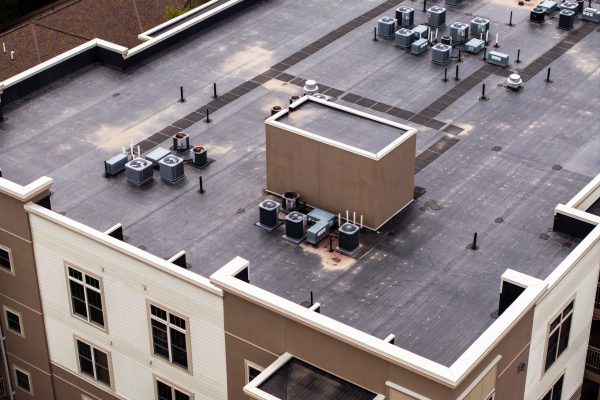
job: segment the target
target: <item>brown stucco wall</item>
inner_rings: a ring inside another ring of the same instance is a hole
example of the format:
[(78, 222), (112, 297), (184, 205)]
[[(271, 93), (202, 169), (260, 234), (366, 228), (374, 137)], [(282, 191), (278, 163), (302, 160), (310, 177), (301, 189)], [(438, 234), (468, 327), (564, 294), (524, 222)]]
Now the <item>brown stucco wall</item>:
[(244, 360), (266, 367), (281, 354), (288, 352), (301, 359), (335, 375), (380, 394), (389, 395), (385, 382), (389, 381), (436, 400), (452, 400), (465, 391), (468, 387), (499, 354), (503, 356), (497, 366), (498, 375), (497, 384), (498, 400), (516, 400), (523, 399), (525, 372), (516, 373), (516, 365), (521, 361), (527, 363), (528, 349), (533, 318), (533, 310), (529, 311), (466, 378), (457, 388), (452, 389), (432, 380), (321, 332), (314, 328), (301, 324), (228, 292), (224, 297), (229, 399), (236, 400), (246, 399), (242, 389), (245, 384)]
[(52, 364), (52, 370), (53, 374), (52, 378), (56, 395), (56, 399), (66, 399), (80, 400), (82, 395), (85, 395), (93, 399), (110, 400), (120, 400), (117, 397), (103, 390), (89, 382), (54, 364)]
[[(6, 338), (5, 343), (6, 351), (9, 362), (9, 375), (11, 379), (13, 389), (17, 394), (16, 399), (33, 398), (17, 388), (14, 379), (14, 365), (30, 373), (33, 390), (36, 399), (54, 399), (49, 358), (34, 256), (28, 217), (23, 207), (23, 202), (1, 193), (0, 194), (0, 244), (11, 249), (13, 275), (0, 270), (0, 311), (4, 305), (21, 314), (21, 322), (24, 332), (24, 337), (7, 330), (3, 312), (1, 315), (3, 332)], [(31, 200), (36, 201), (48, 195), (48, 191), (37, 196)]]
[(416, 150), (416, 135), (410, 137), (380, 160), (374, 160), (289, 132), (284, 129), (266, 124), (267, 190), (274, 193), (281, 194), (287, 191), (295, 191), (300, 193), (304, 201), (311, 205), (335, 213), (355, 212), (364, 216), (364, 225), (374, 229), (380, 227), (383, 223), (413, 200), (415, 154)]

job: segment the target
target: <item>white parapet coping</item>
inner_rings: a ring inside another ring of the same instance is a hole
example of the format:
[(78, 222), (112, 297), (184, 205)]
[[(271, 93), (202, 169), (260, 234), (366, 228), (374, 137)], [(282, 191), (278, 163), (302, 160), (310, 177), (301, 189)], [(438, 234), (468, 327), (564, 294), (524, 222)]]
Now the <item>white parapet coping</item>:
[[(219, 13), (224, 10), (229, 8), (246, 0), (230, 0), (225, 3), (211, 10), (201, 14), (194, 18), (158, 36), (150, 38), (145, 42), (130, 49), (125, 57), (128, 58), (143, 51), (143, 50), (156, 44), (187, 29), (192, 26), (197, 24)], [(141, 34), (146, 36), (154, 31), (158, 30), (161, 25)], [(169, 23), (175, 23), (172, 19)], [(182, 19), (185, 15), (184, 13), (181, 17)], [(167, 23), (162, 25), (168, 25)]]
[(575, 208), (582, 211), (586, 211), (594, 202), (600, 198), (600, 174), (599, 174), (593, 179), (581, 190), (565, 205), (569, 207)]
[(35, 204), (31, 203), (25, 205), (25, 210), (29, 213), (40, 217), (93, 240), (104, 245), (114, 251), (116, 251), (138, 260), (151, 267), (156, 268), (179, 278), (208, 292), (221, 297), (223, 296), (222, 290), (213, 285), (207, 278), (182, 268), (174, 265), (170, 262), (122, 241), (114, 238), (102, 232), (96, 230), (84, 224), (78, 222)]
[[(411, 127), (348, 107), (312, 96), (305, 95), (287, 107), (265, 120), (266, 124), (280, 128), (308, 138), (373, 160), (378, 161), (401, 144), (416, 134), (417, 130)], [(308, 101), (318, 103), (328, 107), (352, 114), (400, 129), (404, 130), (405, 132), (380, 151), (376, 153), (369, 152), (359, 148), (303, 130), (293, 126), (277, 121), (279, 118), (288, 113), (290, 108), (297, 107)]]
[(0, 86), (8, 88), (30, 77), (35, 75), (78, 55), (96, 46), (105, 48), (121, 54), (122, 55), (126, 54), (128, 48), (100, 39), (93, 39), (76, 47), (52, 58), (29, 69), (0, 82)]
[(49, 190), (53, 184), (53, 180), (48, 177), (42, 177), (25, 186), (22, 186), (4, 178), (0, 178), (0, 192), (23, 202), (27, 202), (45, 191)]
[(526, 286), (525, 290), (497, 320), (449, 367), (445, 366), (380, 339), (321, 314), (314, 313), (302, 306), (234, 277), (242, 270), (248, 267), (249, 262), (239, 257), (237, 257), (209, 277), (215, 285), (279, 314), (306, 325), (353, 346), (382, 358), (451, 388), (456, 388), (491, 351), (494, 347), (527, 312), (532, 308), (547, 289), (547, 282), (510, 270), (504, 275)]
[(151, 34), (168, 26), (176, 23), (183, 19), (191, 17), (190, 15), (196, 14), (218, 2), (219, 0), (212, 0), (208, 2), (189, 11), (177, 17), (171, 19), (154, 27), (138, 35), (138, 39), (144, 41), (151, 40), (152, 38)]
[(568, 205), (559, 204), (555, 207), (555, 211), (554, 215), (559, 214), (565, 215), (572, 218), (594, 225), (600, 225), (600, 217), (580, 209), (568, 206)]

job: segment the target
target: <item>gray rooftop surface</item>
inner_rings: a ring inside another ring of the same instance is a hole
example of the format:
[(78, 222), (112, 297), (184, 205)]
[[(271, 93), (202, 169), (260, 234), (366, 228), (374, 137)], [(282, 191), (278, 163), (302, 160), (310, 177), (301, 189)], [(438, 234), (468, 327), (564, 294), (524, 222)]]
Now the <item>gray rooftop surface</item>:
[(293, 112), (286, 113), (277, 119), (278, 122), (291, 126), (328, 139), (372, 153), (377, 153), (402, 136), (406, 130), (367, 118), (332, 107), (325, 106), (317, 102), (307, 101), (296, 107)]
[[(5, 109), (6, 121), (0, 125), (0, 165), (6, 178), (25, 184), (43, 175), (54, 177), (53, 209), (102, 231), (121, 221), (128, 242), (166, 259), (184, 248), (192, 270), (206, 277), (237, 255), (249, 259), (251, 283), (296, 302), (306, 301), (311, 289), (326, 315), (382, 338), (394, 332), (397, 345), (448, 366), (494, 321), (501, 275), (508, 267), (544, 279), (578, 243), (574, 239), (551, 231), (554, 206), (567, 201), (600, 172), (599, 99), (600, 75), (600, 33), (595, 31), (551, 64), (554, 84), (544, 83), (544, 71), (530, 79), (518, 95), (499, 86), (503, 79), (493, 74), (486, 78), (489, 101), (478, 101), (480, 86), (466, 93), (436, 118), (463, 127), (459, 142), (417, 174), (415, 183), (428, 191), (376, 233), (364, 233), (365, 250), (359, 261), (305, 245), (296, 246), (281, 239), (281, 231), (268, 233), (252, 225), (258, 220), (258, 202), (265, 197), (264, 120), (274, 104), (286, 104), (289, 95), (298, 94), (299, 88), (273, 79), (215, 112), (211, 125), (200, 121), (187, 129), (194, 145), (204, 145), (216, 161), (204, 170), (186, 167), (187, 181), (173, 187), (156, 179), (142, 189), (128, 184), (122, 176), (112, 179), (103, 178), (103, 162), (129, 144), (145, 138), (211, 100), (212, 82), (218, 82), (221, 93), (231, 89), (379, 3), (372, 1), (275, 1), (263, 2), (126, 72), (99, 67), (87, 68)], [(418, 58), (394, 47), (388, 40), (371, 41), (376, 17), (292, 67), (289, 73), (412, 111), (420, 111), (457, 83), (442, 83), (443, 68), (431, 63), (429, 53)], [(472, 13), (492, 19), (492, 32), (501, 32), (501, 50), (513, 54), (521, 47), (522, 69), (570, 33), (556, 29), (556, 19), (535, 27), (527, 22), (528, 8), (515, 8), (513, 1), (473, 2), (449, 11), (448, 20), (470, 21)], [(388, 116), (385, 117), (418, 128), (416, 151), (420, 153), (446, 134), (440, 131)], [(466, 56), (460, 66), (463, 79), (482, 65), (478, 56)], [(480, 249), (474, 253), (466, 248), (474, 232), (478, 232)], [(179, 85), (185, 85), (187, 103), (177, 103)], [(203, 175), (206, 194), (198, 194), (198, 175)], [(509, 11), (514, 10), (514, 28), (506, 26)], [(423, 21), (424, 14), (417, 12), (417, 22)]]

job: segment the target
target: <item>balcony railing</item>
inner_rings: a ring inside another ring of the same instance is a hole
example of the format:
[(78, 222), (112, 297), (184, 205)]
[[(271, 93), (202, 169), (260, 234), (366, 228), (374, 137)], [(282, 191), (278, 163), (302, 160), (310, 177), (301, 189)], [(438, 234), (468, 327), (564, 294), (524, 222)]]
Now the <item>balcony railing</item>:
[(600, 374), (600, 349), (592, 346), (588, 346), (586, 361), (586, 369), (587, 369), (596, 374)]

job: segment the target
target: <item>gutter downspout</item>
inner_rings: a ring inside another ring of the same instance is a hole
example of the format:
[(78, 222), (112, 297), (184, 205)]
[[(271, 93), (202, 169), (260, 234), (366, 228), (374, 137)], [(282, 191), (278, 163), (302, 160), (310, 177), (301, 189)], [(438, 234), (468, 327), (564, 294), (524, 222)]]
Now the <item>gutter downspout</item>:
[(12, 389), (12, 385), (10, 377), (10, 371), (8, 366), (8, 362), (6, 354), (5, 341), (5, 337), (3, 334), (2, 328), (0, 325), (0, 334), (1, 340), (0, 351), (2, 354), (2, 359), (4, 368), (7, 374), (7, 379), (6, 379), (8, 391), (8, 393), (10, 400), (14, 400), (14, 393)]

